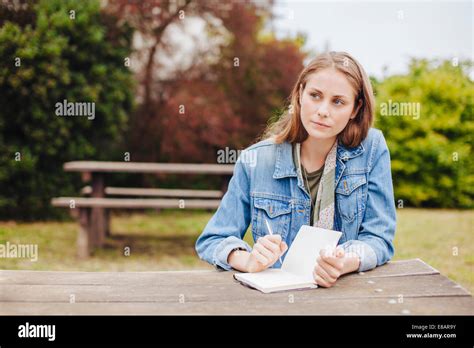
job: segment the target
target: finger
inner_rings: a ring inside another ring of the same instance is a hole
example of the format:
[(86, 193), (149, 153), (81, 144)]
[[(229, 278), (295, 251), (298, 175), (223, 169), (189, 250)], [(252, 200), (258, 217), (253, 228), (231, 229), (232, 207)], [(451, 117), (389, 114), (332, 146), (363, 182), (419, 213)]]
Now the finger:
[(327, 249), (323, 248), (322, 250), (321, 248), (319, 255), (320, 253), (320, 257), (327, 257), (331, 255), (332, 249)]
[(268, 259), (268, 263), (269, 262), (275, 258), (275, 255), (269, 250), (266, 247), (259, 243), (258, 243), (254, 245), (254, 248), (267, 259)]
[(271, 252), (275, 254), (279, 254), (280, 253), (280, 249), (279, 244), (275, 243), (272, 241), (266, 238), (259, 238), (257, 242), (261, 244), (266, 248), (270, 250)]
[(343, 248), (341, 247), (337, 247), (336, 250), (336, 257), (339, 258), (343, 258), (345, 256), (345, 252)]
[(286, 242), (282, 242), (280, 245), (280, 252), (282, 256), (288, 249), (288, 244), (287, 246)]
[(337, 269), (320, 258), (318, 256), (317, 263), (318, 265), (325, 270), (328, 275), (333, 278), (337, 279), (339, 278), (341, 274), (340, 270)]
[(316, 274), (318, 275), (325, 280), (330, 283), (334, 283), (337, 279), (337, 277), (332, 277), (321, 265), (317, 265), (316, 268)]
[(252, 254), (255, 258), (257, 262), (263, 265), (267, 265), (268, 263), (268, 259), (255, 248), (252, 250)]
[(329, 254), (321, 253), (321, 259), (334, 267), (339, 270), (342, 270), (343, 264), (343, 262), (341, 258), (338, 258)]
[(274, 235), (265, 235), (263, 238), (267, 239), (279, 245), (280, 244), (282, 240), (281, 235), (277, 234), (272, 234)]
[(268, 260), (268, 262), (274, 257), (272, 252), (264, 247), (262, 244), (258, 243), (257, 242), (254, 246), (254, 250), (255, 249)]
[(340, 271), (342, 271), (343, 267), (343, 262), (341, 258), (331, 257), (333, 256), (324, 258), (321, 259), (324, 261), (335, 268)]
[(318, 275), (315, 273), (313, 273), (313, 276), (316, 284), (318, 284), (319, 286), (328, 287), (332, 286)]

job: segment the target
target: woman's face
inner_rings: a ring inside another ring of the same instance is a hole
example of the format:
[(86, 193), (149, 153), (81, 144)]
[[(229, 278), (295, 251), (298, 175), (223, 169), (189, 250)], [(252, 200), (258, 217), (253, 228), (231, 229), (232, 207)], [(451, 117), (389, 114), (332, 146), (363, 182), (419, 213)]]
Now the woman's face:
[(305, 88), (300, 91), (301, 119), (304, 127), (310, 136), (319, 139), (328, 139), (336, 137), (345, 127), (350, 119), (355, 116), (354, 108), (355, 92), (353, 88), (343, 73), (333, 68), (327, 68), (311, 74), (308, 78)]

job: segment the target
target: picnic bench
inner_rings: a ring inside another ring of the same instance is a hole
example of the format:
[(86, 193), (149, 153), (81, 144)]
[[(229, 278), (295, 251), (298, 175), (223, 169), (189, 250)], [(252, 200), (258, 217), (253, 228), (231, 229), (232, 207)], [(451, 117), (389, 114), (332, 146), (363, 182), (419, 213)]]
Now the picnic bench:
[(224, 315), (231, 314), (261, 315), (310, 314), (324, 315), (341, 314), (369, 315), (376, 314), (409, 315), (474, 315), (474, 300), (468, 291), (419, 259), (390, 262), (371, 271), (349, 274), (341, 277), (332, 288), (322, 288), (266, 294), (244, 286), (233, 279), (234, 272), (222, 272), (214, 270), (148, 272), (67, 272), (0, 270), (0, 315), (83, 315), (216, 314)]
[[(215, 209), (219, 206), (221, 197), (225, 192), (229, 180), (233, 172), (234, 165), (216, 164), (155, 163), (127, 162), (74, 161), (65, 163), (63, 167), (65, 171), (80, 172), (83, 182), (91, 184), (82, 188), (80, 197), (61, 197), (53, 198), (51, 202), (52, 206), (68, 208), (72, 216), (79, 221), (79, 229), (77, 241), (77, 253), (80, 258), (87, 258), (94, 248), (103, 246), (106, 236), (110, 234), (110, 209), (157, 209), (170, 208), (193, 209)], [(201, 190), (154, 188), (109, 187), (105, 186), (105, 177), (107, 173), (178, 174), (190, 174), (221, 175), (223, 178), (221, 190)]]

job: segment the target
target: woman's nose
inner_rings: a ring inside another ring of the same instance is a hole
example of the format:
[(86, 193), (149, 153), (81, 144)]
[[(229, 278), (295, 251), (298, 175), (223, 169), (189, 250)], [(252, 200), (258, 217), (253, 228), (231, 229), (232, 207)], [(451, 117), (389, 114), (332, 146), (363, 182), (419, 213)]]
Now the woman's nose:
[(320, 106), (317, 112), (318, 116), (323, 117), (328, 117), (329, 115), (329, 111), (327, 106), (325, 103), (321, 105)]

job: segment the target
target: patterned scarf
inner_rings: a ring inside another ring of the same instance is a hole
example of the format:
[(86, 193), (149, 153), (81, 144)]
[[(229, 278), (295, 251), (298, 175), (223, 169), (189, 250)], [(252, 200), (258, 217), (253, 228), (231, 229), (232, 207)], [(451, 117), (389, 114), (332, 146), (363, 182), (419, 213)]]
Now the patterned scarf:
[[(338, 141), (336, 140), (333, 146), (326, 157), (324, 171), (319, 184), (316, 201), (313, 214), (313, 226), (328, 229), (333, 229), (334, 216), (335, 184), (336, 158)], [(296, 148), (298, 168), (301, 168), (301, 144), (297, 142)]]

